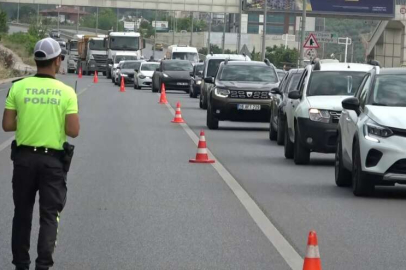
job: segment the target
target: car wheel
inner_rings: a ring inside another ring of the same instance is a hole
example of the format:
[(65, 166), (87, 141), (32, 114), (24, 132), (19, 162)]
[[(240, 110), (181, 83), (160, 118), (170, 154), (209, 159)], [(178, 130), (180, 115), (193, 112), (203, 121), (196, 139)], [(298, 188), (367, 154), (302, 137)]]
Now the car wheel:
[(112, 77), (111, 75), (112, 75), (111, 72), (112, 71), (107, 70), (106, 73), (107, 79), (113, 78)]
[(338, 187), (344, 187), (351, 186), (352, 176), (350, 171), (346, 169), (343, 165), (342, 146), (341, 136), (339, 133), (337, 143), (337, 148), (335, 156), (335, 182)]
[(203, 102), (202, 99), (202, 95), (201, 93), (199, 100), (199, 108), (203, 109), (203, 104), (202, 106)]
[(152, 92), (157, 93), (158, 91), (158, 90), (155, 84), (153, 82), (152, 85)]
[(294, 152), (294, 161), (296, 165), (305, 165), (309, 163), (310, 159), (310, 150), (307, 149), (301, 142), (299, 137), (299, 133), (297, 127), (295, 129), (295, 133)]
[(193, 87), (191, 84), (189, 92), (189, 97), (192, 98), (193, 96)]
[(279, 145), (283, 145), (284, 143), (284, 122), (281, 118), (281, 116), (278, 117), (278, 121), (277, 138), (277, 144)]
[[(202, 97), (202, 107), (200, 108), (204, 109), (207, 109), (208, 108), (207, 95), (206, 98)], [(203, 96), (202, 94), (201, 96)]]
[(277, 131), (274, 129), (272, 121), (273, 121), (273, 112), (271, 112), (270, 122), (269, 137), (269, 138), (271, 141), (275, 141), (277, 138)]
[(288, 126), (287, 122), (285, 123), (284, 134), (284, 154), (286, 159), (292, 159), (294, 154), (293, 151), (293, 146), (294, 146), (289, 137)]
[(195, 91), (194, 87), (193, 89), (192, 98), (197, 98), (198, 95), (197, 94)]
[(115, 85), (119, 86), (119, 83), (121, 80), (120, 76), (119, 78), (118, 76), (115, 80)]
[(375, 187), (373, 183), (374, 182), (368, 181), (367, 176), (362, 170), (361, 161), (360, 149), (358, 141), (355, 141), (354, 146), (353, 152), (352, 171), (352, 180), (353, 194), (356, 196), (365, 196), (370, 195), (373, 191)]
[(207, 111), (207, 127), (211, 130), (213, 130), (218, 129), (219, 125), (219, 120), (215, 118), (215, 116), (213, 114), (211, 105), (209, 104)]
[(106, 72), (102, 72), (103, 76), (106, 76)]

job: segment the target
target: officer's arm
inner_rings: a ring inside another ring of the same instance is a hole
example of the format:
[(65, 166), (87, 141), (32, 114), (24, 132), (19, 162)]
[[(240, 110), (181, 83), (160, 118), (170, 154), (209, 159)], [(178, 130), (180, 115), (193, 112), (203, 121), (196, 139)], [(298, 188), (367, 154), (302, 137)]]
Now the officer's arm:
[(76, 113), (72, 114), (67, 114), (65, 118), (65, 131), (66, 135), (70, 137), (75, 138), (79, 135), (80, 126), (79, 119), (79, 115)]
[(6, 132), (11, 132), (16, 131), (17, 127), (17, 121), (16, 117), (17, 115), (17, 111), (15, 110), (5, 109), (4, 111), (2, 123), (3, 130)]

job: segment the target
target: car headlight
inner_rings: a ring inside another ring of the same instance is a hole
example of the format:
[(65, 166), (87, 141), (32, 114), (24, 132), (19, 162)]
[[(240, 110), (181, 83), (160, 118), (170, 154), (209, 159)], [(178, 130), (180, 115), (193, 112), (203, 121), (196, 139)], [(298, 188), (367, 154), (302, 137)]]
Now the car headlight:
[(199, 85), (203, 82), (201, 80), (197, 80), (196, 83), (198, 85)]
[(309, 110), (309, 114), (310, 120), (317, 122), (328, 123), (330, 122), (330, 114), (328, 110), (321, 110), (313, 108), (312, 108), (310, 109)]
[(141, 73), (138, 77), (141, 79), (145, 79), (147, 77), (145, 76), (142, 74)]
[(229, 96), (230, 92), (228, 89), (215, 88), (215, 95), (219, 97), (225, 98)]
[(393, 135), (393, 131), (390, 129), (386, 127), (382, 126), (371, 120), (368, 120), (364, 125), (364, 132), (365, 138), (372, 141), (379, 142), (379, 140), (372, 137), (374, 137), (387, 138)]
[(165, 73), (163, 73), (163, 76), (166, 78), (170, 77)]

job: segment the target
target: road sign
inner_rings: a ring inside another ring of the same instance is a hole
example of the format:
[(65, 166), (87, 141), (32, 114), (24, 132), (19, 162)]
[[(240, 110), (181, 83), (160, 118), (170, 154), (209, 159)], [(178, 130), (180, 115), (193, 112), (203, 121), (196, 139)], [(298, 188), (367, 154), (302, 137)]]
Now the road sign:
[(240, 52), (240, 54), (244, 54), (249, 57), (251, 58), (251, 54), (246, 44), (244, 44)]
[(338, 43), (338, 35), (337, 33), (325, 32), (307, 32), (308, 35), (313, 34), (316, 38), (319, 43)]
[(319, 45), (316, 38), (313, 34), (310, 34), (305, 43), (303, 46), (304, 48), (311, 49), (315, 49), (319, 48)]
[(308, 60), (313, 59), (317, 57), (317, 51), (314, 49), (307, 49), (305, 52), (305, 58), (310, 59)]

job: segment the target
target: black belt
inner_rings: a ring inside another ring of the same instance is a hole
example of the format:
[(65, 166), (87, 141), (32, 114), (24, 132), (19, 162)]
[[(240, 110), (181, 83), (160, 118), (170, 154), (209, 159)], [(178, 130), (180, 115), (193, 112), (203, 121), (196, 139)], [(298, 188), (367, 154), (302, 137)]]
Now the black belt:
[(35, 147), (29, 146), (21, 145), (17, 147), (18, 150), (22, 150), (27, 151), (34, 153), (43, 154), (58, 157), (62, 157), (64, 153), (64, 151), (62, 150), (57, 150), (44, 147)]

